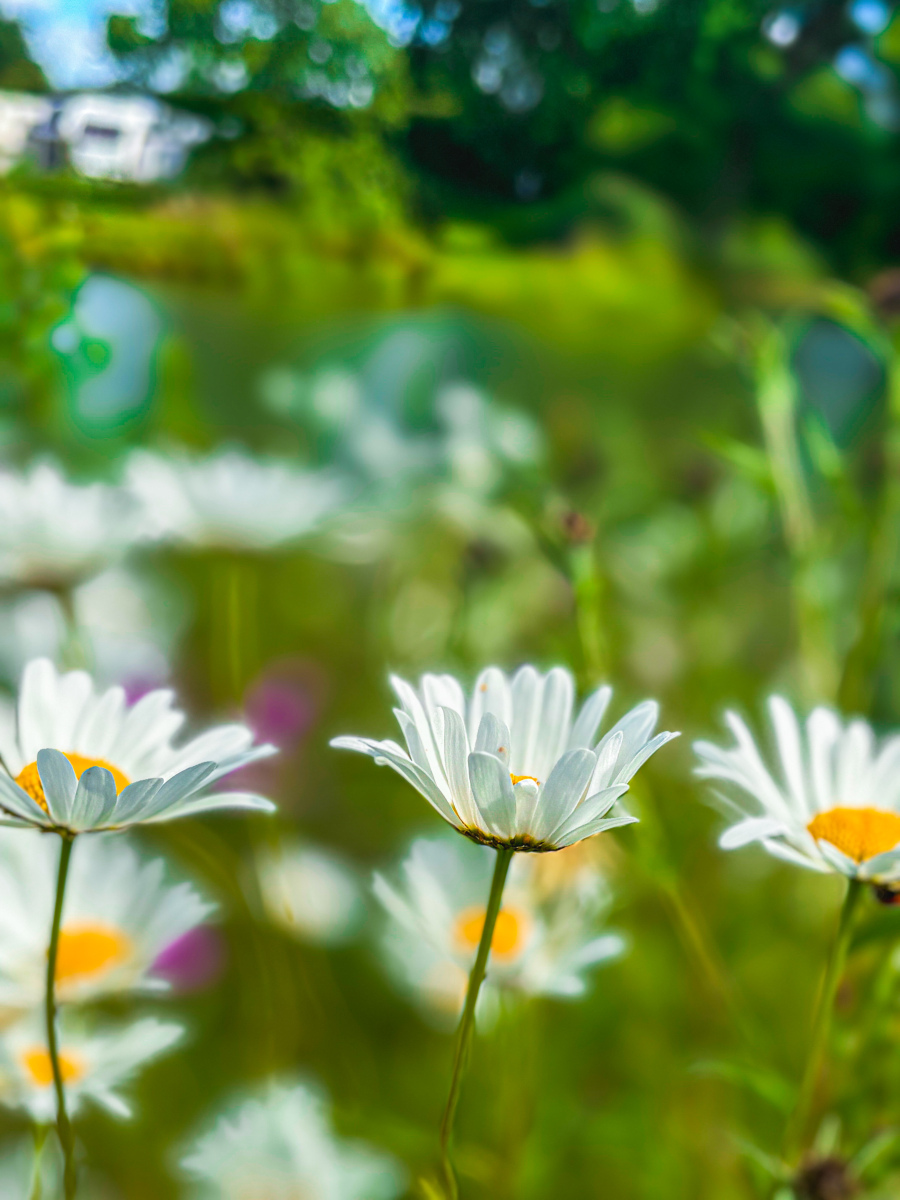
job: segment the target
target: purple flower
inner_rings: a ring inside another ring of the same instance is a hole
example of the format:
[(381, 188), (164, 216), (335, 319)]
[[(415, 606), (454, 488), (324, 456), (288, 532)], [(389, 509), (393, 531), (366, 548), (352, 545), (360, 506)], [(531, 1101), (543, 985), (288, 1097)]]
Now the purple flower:
[(220, 931), (215, 926), (201, 925), (189, 931), (164, 948), (156, 959), (152, 969), (153, 973), (167, 980), (175, 991), (183, 993), (200, 990), (215, 983), (223, 973), (227, 954), (226, 944)]

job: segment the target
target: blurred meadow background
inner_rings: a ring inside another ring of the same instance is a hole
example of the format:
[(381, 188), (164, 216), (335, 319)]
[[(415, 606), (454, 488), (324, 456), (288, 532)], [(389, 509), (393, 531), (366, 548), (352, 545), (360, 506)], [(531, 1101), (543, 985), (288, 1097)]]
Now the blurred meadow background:
[[(171, 996), (104, 1004), (110, 1018), (143, 1011), (186, 1023), (185, 1043), (140, 1072), (129, 1123), (88, 1107), (76, 1117), (89, 1198), (151, 1200), (195, 1195), (178, 1164), (198, 1131), (270, 1078), (314, 1080), (327, 1094), (337, 1134), (369, 1143), (402, 1164), (409, 1197), (432, 1169), (451, 1060), (454, 999), (406, 970), (371, 882), (375, 871), (392, 880), (415, 838), (441, 839), (479, 863), (482, 849), (456, 838), (401, 779), (327, 745), (339, 733), (393, 736), (387, 675), (448, 669), (470, 684), (484, 664), (568, 664), (582, 691), (611, 682), (615, 717), (649, 695), (661, 701), (663, 727), (684, 735), (643, 769), (627, 799), (641, 823), (545, 859), (547, 893), (587, 886), (594, 930), (622, 936), (621, 955), (586, 969), (583, 996), (509, 995), (480, 1027), (460, 1107), (455, 1154), (462, 1196), (476, 1200), (741, 1200), (774, 1195), (770, 1170), (803, 1064), (814, 998), (841, 894), (840, 883), (775, 862), (756, 847), (725, 856), (715, 844), (723, 824), (692, 772), (691, 739), (719, 736), (726, 705), (759, 722), (770, 691), (864, 715), (882, 732), (900, 724), (900, 380), (894, 320), (900, 313), (900, 17), (889, 0), (508, 0), (128, 0), (5, 0), (0, 48), (0, 468), (14, 475), (49, 461), (72, 482), (120, 484), (146, 451), (178, 461), (216, 454), (233, 511), (231, 531), (137, 544), (69, 591), (8, 572), (0, 599), (0, 682), (12, 697), (25, 661), (42, 654), (136, 695), (171, 684), (195, 726), (239, 717), (281, 754), (246, 769), (248, 785), (278, 802), (277, 816), (227, 816), (146, 828), (132, 842), (218, 906), (202, 936), (169, 970)], [(900, 1181), (900, 912), (866, 898), (817, 1111), (820, 1159), (849, 1160), (881, 1138), (853, 1185), (821, 1173), (780, 1194), (807, 1200), (897, 1196)], [(319, 471), (335, 491), (303, 537), (269, 536), (231, 455)], [(0, 1147), (12, 1175), (30, 1143), (26, 1116), (0, 1109)], [(143, 500), (158, 518), (167, 501), (147, 471)]]

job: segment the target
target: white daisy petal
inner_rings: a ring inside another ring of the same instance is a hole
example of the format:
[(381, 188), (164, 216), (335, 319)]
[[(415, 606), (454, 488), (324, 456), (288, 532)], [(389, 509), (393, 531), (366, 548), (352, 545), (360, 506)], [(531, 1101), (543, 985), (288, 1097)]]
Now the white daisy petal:
[(782, 697), (776, 695), (769, 698), (769, 709), (787, 789), (786, 795), (797, 812), (807, 815), (810, 811), (808, 802), (799, 724), (792, 708)]
[(507, 726), (492, 713), (485, 713), (478, 727), (474, 745), (474, 749), (495, 755), (508, 769), (511, 741), (510, 732)]
[(615, 777), (615, 783), (626, 783), (630, 781), (642, 765), (659, 749), (681, 735), (675, 732), (662, 732), (644, 744), (620, 770)]
[(597, 762), (597, 756), (590, 750), (582, 748), (567, 752), (559, 759), (541, 789), (539, 809), (535, 822), (535, 835), (538, 840), (550, 839), (553, 831), (563, 825), (582, 802), (592, 778)]
[(339, 737), (331, 740), (330, 745), (335, 748), (349, 749), (364, 753), (374, 758), (378, 765), (387, 765), (413, 785), (433, 806), (443, 818), (455, 826), (459, 825), (459, 818), (453, 809), (448, 799), (435, 782), (433, 778), (409, 759), (398, 745), (388, 742), (377, 742), (366, 739), (351, 737)]
[(724, 849), (735, 849), (766, 838), (782, 835), (790, 831), (784, 823), (770, 816), (761, 818), (748, 818), (736, 825), (731, 827), (722, 834), (719, 840), (720, 847)]
[[(183, 715), (171, 709), (172, 692), (153, 692), (128, 709), (122, 689), (112, 688), (98, 694), (86, 672), (59, 673), (47, 659), (37, 659), (26, 665), (18, 695), (16, 732), (4, 730), (4, 760), (0, 768), (0, 807), (33, 825), (78, 833), (139, 822), (148, 816), (161, 821), (163, 811), (206, 787), (204, 809), (246, 806), (246, 802), (229, 799), (228, 793), (208, 790), (214, 782), (242, 766), (274, 752), (274, 747), (253, 744), (252, 733), (242, 724), (213, 729), (181, 747), (171, 745), (171, 738), (183, 722)], [(8, 773), (14, 763), (23, 786), (19, 788)], [(185, 769), (200, 766), (191, 774)]]
[(17, 785), (4, 773), (0, 772), (0, 807), (31, 824), (42, 825), (50, 823), (48, 815), (43, 809), (38, 806), (30, 795)]
[(838, 872), (852, 878), (858, 874), (858, 864), (839, 849), (826, 840), (818, 839), (818, 848), (824, 859)]
[(481, 673), (476, 681), (470, 705), (468, 732), (470, 743), (475, 742), (483, 717), (486, 713), (490, 713), (507, 727), (511, 726), (513, 719), (513, 706), (510, 685), (504, 673), (498, 667), (489, 667)]
[(761, 844), (772, 856), (792, 864), (821, 873), (828, 873), (830, 869), (820, 857), (814, 858), (797, 850), (791, 845), (786, 842), (774, 839), (764, 839)]
[(111, 773), (98, 765), (85, 770), (81, 776), (66, 819), (67, 824), (74, 830), (79, 831), (105, 825), (116, 807), (117, 797), (115, 782)]
[(587, 837), (593, 836), (599, 833), (637, 823), (637, 818), (629, 814), (623, 814), (619, 816), (599, 818), (576, 826), (564, 835), (560, 837), (557, 843), (560, 849), (565, 848)]
[(514, 775), (537, 775), (537, 757), (539, 749), (545, 680), (532, 666), (526, 665), (519, 669), (511, 682), (511, 690), (513, 706), (513, 718), (510, 727), (512, 743), (510, 749), (510, 769)]
[(844, 876), (875, 879), (883, 869), (893, 869), (890, 854), (900, 846), (900, 789), (894, 768), (900, 766), (900, 737), (889, 737), (879, 750), (872, 728), (859, 718), (844, 723), (838, 715), (822, 706), (812, 711), (802, 727), (789, 703), (776, 695), (767, 704), (774, 733), (779, 770), (773, 774), (767, 769), (746, 725), (731, 712), (725, 716), (737, 742), (732, 748), (722, 748), (708, 742), (694, 743), (699, 760), (695, 774), (740, 788), (728, 802), (739, 822), (722, 834), (719, 845), (730, 850), (758, 840), (769, 853), (788, 862), (821, 872), (834, 871)]
[(628, 791), (627, 785), (617, 784), (593, 794), (553, 828), (547, 836), (554, 843), (564, 839), (575, 829), (596, 822), (605, 817), (621, 796)]
[(454, 807), (464, 825), (472, 826), (476, 825), (476, 812), (468, 772), (468, 757), (470, 750), (463, 717), (454, 709), (444, 709), (444, 738), (443, 749), (444, 767)]
[(478, 827), (504, 839), (515, 835), (516, 799), (509, 773), (505, 765), (495, 756), (485, 752), (475, 751), (469, 755), (468, 762), (469, 779), (479, 818)]
[(591, 748), (606, 710), (612, 697), (612, 688), (605, 685), (596, 690), (586, 701), (573, 727), (567, 748), (572, 749), (584, 747)]
[[(572, 724), (574, 686), (570, 672), (556, 667), (544, 675), (526, 664), (510, 680), (496, 666), (480, 673), (466, 713), (463, 709), (463, 691), (450, 676), (424, 676), (418, 691), (403, 679), (390, 678), (402, 708), (395, 711), (409, 747), (409, 756), (396, 745), (357, 738), (336, 738), (331, 745), (365, 753), (392, 766), (422, 792), (448, 821), (475, 840), (522, 850), (556, 850), (552, 830), (561, 828), (587, 796), (592, 800), (583, 817), (594, 828), (599, 803), (593, 800), (617, 779), (618, 795), (627, 789), (627, 781), (653, 753), (676, 735), (667, 733), (651, 736), (658, 719), (658, 706), (651, 700), (634, 707), (598, 744), (596, 752), (590, 748), (612, 692), (601, 687), (589, 698), (576, 722)], [(465, 780), (460, 769), (470, 746)]]
[(57, 750), (43, 749), (37, 753), (37, 767), (50, 816), (57, 825), (67, 825), (72, 809), (78, 783), (74, 768), (66, 756)]

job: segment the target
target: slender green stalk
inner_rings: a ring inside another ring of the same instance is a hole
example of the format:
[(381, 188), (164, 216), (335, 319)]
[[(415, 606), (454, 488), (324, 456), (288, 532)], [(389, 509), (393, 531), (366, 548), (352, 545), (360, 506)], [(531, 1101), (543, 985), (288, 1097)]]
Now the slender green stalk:
[(864, 713), (870, 708), (889, 609), (889, 596), (900, 544), (900, 364), (895, 359), (890, 375), (889, 404), (890, 424), (883, 442), (885, 461), (883, 486), (879, 509), (867, 547), (865, 572), (862, 581), (857, 617), (858, 633), (846, 659), (838, 695), (838, 704), (843, 711)]
[(59, 588), (55, 593), (63, 616), (65, 627), (65, 638), (60, 655), (63, 664), (70, 669), (85, 669), (88, 664), (88, 657), (83, 636), (78, 624), (72, 590), (68, 588)]
[(34, 1131), (34, 1152), (31, 1181), (28, 1200), (42, 1200), (42, 1164), (43, 1152), (50, 1126), (44, 1125), (37, 1125)]
[(765, 445), (780, 512), (784, 538), (791, 561), (791, 587), (804, 685), (811, 699), (818, 700), (834, 698), (839, 681), (828, 612), (821, 598), (822, 590), (817, 576), (822, 554), (821, 539), (817, 525), (802, 463), (796, 430), (797, 394), (783, 335), (777, 328), (762, 325), (756, 335), (756, 399)]
[(210, 680), (214, 697), (220, 703), (240, 705), (247, 684), (257, 661), (257, 606), (255, 565), (232, 553), (215, 557), (211, 565), (212, 607), (210, 654)]
[(801, 1147), (803, 1135), (813, 1102), (830, 1030), (836, 994), (844, 969), (851, 939), (854, 917), (865, 885), (860, 881), (852, 878), (848, 883), (836, 931), (816, 1000), (808, 1054), (796, 1105), (787, 1126), (785, 1140), (785, 1157), (789, 1160)]
[(71, 1200), (75, 1197), (77, 1184), (74, 1151), (74, 1136), (66, 1108), (65, 1089), (60, 1065), (56, 1021), (57, 1010), (55, 992), (55, 981), (61, 919), (67, 878), (74, 841), (72, 837), (62, 836), (53, 920), (48, 955), (46, 983), (46, 1033), (57, 1103), (57, 1132), (64, 1159), (64, 1200)]
[(485, 976), (494, 930), (501, 905), (503, 891), (514, 850), (504, 848), (498, 850), (482, 933), (475, 961), (470, 974), (464, 1009), (458, 1031), (449, 1093), (440, 1128), (440, 1146), (441, 1164), (448, 1200), (457, 1200), (458, 1189), (449, 1153), (449, 1147), (460, 1090), (467, 1062), (468, 1052), (474, 1025), (475, 1010), (480, 989)]
[(569, 554), (569, 565), (570, 577), (575, 599), (576, 619), (586, 679), (589, 686), (596, 686), (603, 674), (605, 662), (603, 629), (601, 608), (603, 588), (593, 544), (584, 544), (573, 547)]

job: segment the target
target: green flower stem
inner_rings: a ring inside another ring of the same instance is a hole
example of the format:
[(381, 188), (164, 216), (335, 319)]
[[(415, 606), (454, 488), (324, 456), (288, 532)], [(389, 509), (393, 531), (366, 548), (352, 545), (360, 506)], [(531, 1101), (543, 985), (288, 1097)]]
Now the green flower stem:
[(88, 663), (88, 655), (86, 650), (85, 641), (79, 626), (75, 609), (74, 595), (71, 589), (62, 587), (55, 591), (65, 624), (65, 639), (61, 652), (61, 659), (64, 666), (70, 670), (87, 668)]
[(503, 891), (514, 851), (507, 848), (498, 849), (484, 923), (476, 958), (470, 974), (464, 1009), (458, 1031), (449, 1093), (440, 1128), (440, 1143), (441, 1164), (448, 1200), (457, 1200), (458, 1189), (449, 1153), (449, 1147), (460, 1090), (466, 1066), (473, 1028), (477, 1000), (485, 975), (494, 931), (501, 904)]
[(61, 919), (67, 878), (74, 841), (72, 837), (62, 836), (57, 881), (56, 896), (48, 955), (46, 986), (46, 1024), (47, 1040), (57, 1104), (57, 1132), (64, 1159), (64, 1200), (71, 1200), (75, 1197), (77, 1184), (74, 1154), (74, 1136), (66, 1108), (65, 1091), (60, 1065), (56, 1021), (57, 1010), (55, 991), (55, 981)]
[(599, 572), (593, 543), (575, 546), (568, 555), (569, 574), (575, 600), (576, 620), (586, 679), (590, 686), (596, 686), (603, 677), (606, 657), (605, 652), (602, 617), (603, 581)]
[(785, 1144), (785, 1157), (789, 1159), (801, 1149), (803, 1136), (812, 1105), (830, 1030), (836, 994), (844, 970), (851, 939), (855, 914), (865, 886), (860, 880), (850, 878), (841, 910), (837, 929), (816, 1001), (808, 1056), (795, 1107), (787, 1126)]
[(835, 697), (839, 681), (829, 615), (818, 577), (823, 551), (802, 463), (796, 430), (797, 412), (797, 386), (790, 364), (784, 335), (775, 327), (760, 323), (755, 331), (757, 388), (757, 406), (772, 478), (780, 512), (784, 539), (791, 561), (791, 587), (804, 685), (810, 696), (817, 700)]
[(43, 1152), (50, 1126), (41, 1124), (35, 1127), (34, 1134), (34, 1152), (31, 1181), (28, 1200), (42, 1200), (42, 1164)]
[(210, 654), (210, 674), (214, 699), (221, 703), (240, 705), (244, 691), (257, 662), (257, 606), (255, 564), (234, 553), (227, 553), (213, 561), (211, 582), (213, 587)]

